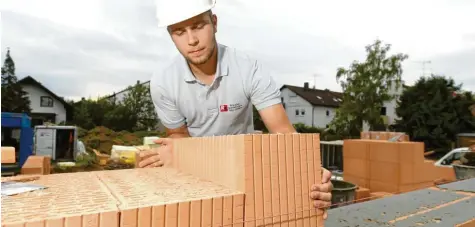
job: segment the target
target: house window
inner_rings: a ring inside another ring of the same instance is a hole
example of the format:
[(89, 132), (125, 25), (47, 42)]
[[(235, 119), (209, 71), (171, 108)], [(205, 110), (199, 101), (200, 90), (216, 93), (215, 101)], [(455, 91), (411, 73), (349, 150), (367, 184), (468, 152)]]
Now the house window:
[(299, 110), (295, 110), (295, 115), (298, 116), (299, 114)]
[(328, 109), (326, 112), (326, 116), (329, 116), (330, 115), (330, 111)]
[(301, 111), (301, 115), (305, 115), (305, 110), (302, 109)]
[(53, 99), (51, 97), (47, 96), (41, 96), (40, 105), (42, 107), (53, 107)]
[(386, 107), (382, 107), (380, 113), (380, 115), (386, 116), (386, 110), (387, 112)]

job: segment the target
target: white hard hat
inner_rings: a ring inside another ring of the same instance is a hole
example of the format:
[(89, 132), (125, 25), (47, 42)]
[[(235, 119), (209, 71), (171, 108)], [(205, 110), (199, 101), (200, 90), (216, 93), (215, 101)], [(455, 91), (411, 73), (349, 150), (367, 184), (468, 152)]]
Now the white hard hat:
[(181, 22), (212, 9), (215, 6), (216, 0), (156, 0), (156, 14), (158, 21), (158, 27), (165, 27), (176, 23)]

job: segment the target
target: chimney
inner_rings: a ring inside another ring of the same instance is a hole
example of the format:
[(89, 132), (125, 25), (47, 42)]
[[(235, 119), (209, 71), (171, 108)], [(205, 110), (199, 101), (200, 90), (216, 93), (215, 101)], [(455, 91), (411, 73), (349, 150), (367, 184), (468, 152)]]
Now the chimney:
[(309, 84), (310, 83), (306, 82), (304, 84), (304, 89), (305, 91), (309, 90)]

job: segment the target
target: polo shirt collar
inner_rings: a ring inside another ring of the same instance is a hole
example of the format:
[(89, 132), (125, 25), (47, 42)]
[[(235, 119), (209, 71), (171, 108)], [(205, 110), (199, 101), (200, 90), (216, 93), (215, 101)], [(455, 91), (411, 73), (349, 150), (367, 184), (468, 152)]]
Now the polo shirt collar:
[[(226, 53), (226, 49), (225, 46), (218, 43), (217, 46), (218, 50), (217, 51), (218, 58), (217, 65), (216, 78), (223, 76), (227, 76), (229, 72), (229, 68), (228, 61)], [(186, 70), (185, 71), (184, 80), (187, 82), (193, 82), (197, 81), (191, 70), (188, 65), (185, 58), (183, 57), (182, 57), (184, 65)]]

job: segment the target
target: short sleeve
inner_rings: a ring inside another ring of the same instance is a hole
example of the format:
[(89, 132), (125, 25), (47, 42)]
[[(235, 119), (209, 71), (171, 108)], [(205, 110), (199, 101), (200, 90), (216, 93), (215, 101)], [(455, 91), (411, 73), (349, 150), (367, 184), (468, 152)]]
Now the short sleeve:
[(258, 111), (259, 110), (281, 103), (281, 94), (280, 90), (276, 84), (270, 73), (263, 69), (261, 65), (256, 61), (253, 65), (251, 72), (251, 78), (250, 83), (251, 81), (250, 95), (251, 101)]
[(150, 90), (151, 98), (154, 104), (156, 112), (162, 124), (166, 127), (170, 129), (175, 129), (180, 127), (185, 124), (185, 119), (183, 115), (179, 111), (175, 103), (173, 98), (171, 97), (169, 92), (160, 85), (157, 84), (152, 80), (150, 84)]

